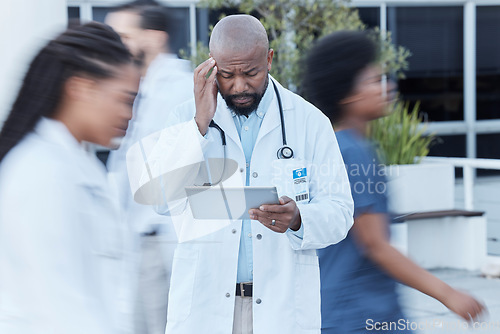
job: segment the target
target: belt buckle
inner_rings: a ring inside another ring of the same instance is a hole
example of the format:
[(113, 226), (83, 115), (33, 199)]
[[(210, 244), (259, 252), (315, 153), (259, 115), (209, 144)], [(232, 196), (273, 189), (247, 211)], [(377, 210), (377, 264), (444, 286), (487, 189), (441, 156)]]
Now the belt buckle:
[(240, 290), (240, 294), (243, 298), (244, 296), (244, 290), (245, 292), (244, 285), (246, 283), (240, 282), (239, 284)]

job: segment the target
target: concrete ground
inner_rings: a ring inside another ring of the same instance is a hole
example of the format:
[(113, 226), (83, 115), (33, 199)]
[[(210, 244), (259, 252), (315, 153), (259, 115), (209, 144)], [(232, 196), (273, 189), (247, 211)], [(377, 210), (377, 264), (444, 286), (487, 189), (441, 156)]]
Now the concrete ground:
[(409, 321), (405, 326), (413, 326), (412, 329), (416, 329), (414, 333), (423, 333), (427, 334), (440, 333), (469, 333), (500, 334), (500, 279), (489, 279), (481, 276), (479, 272), (473, 272), (461, 270), (443, 269), (430, 270), (435, 275), (446, 282), (453, 287), (469, 293), (479, 299), (488, 309), (489, 314), (485, 317), (475, 324), (467, 324), (460, 318), (451, 312), (439, 302), (417, 291), (404, 286), (399, 287), (401, 301)]

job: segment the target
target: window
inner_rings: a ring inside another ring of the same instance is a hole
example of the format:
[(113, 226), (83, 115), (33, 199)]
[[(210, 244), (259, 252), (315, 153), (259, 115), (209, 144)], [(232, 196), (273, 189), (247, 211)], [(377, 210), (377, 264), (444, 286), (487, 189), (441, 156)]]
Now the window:
[[(500, 39), (500, 6), (487, 6), (485, 7), (479, 6), (476, 11), (477, 15), (476, 44), (476, 67), (477, 111), (477, 119), (500, 119), (500, 45), (498, 42)], [(500, 153), (495, 156), (500, 158)]]
[(100, 22), (104, 22), (106, 16), (108, 12), (109, 12), (115, 7), (93, 7), (92, 10), (93, 20), (96, 21)]
[(362, 22), (367, 25), (367, 28), (371, 28), (380, 27), (380, 11), (379, 7), (359, 7), (361, 8), (357, 8), (359, 16)]
[(412, 55), (409, 59), (409, 69), (406, 73), (406, 79), (399, 81), (399, 89), (403, 99), (413, 102), (421, 101), (421, 111), (426, 113), (429, 121), (447, 121), (464, 119), (463, 104), (463, 7), (389, 7), (388, 12), (388, 28), (392, 33), (393, 39), (396, 44), (404, 46), (411, 51)]
[(429, 155), (432, 156), (438, 156), (461, 157), (465, 157), (466, 155), (465, 149), (466, 145), (466, 139), (465, 135), (443, 135), (441, 136), (437, 136), (435, 142), (431, 145)]
[(500, 145), (497, 144), (500, 143), (500, 134), (477, 134), (477, 157), (479, 158), (500, 159)]
[(68, 14), (68, 18), (69, 20), (74, 19), (79, 19), (80, 17), (80, 7), (69, 7), (67, 8)]
[(170, 36), (171, 39), (170, 42), (171, 51), (174, 53), (178, 53), (180, 49), (190, 50), (190, 22), (189, 7), (172, 7), (168, 9), (175, 21), (175, 26), (174, 30), (175, 32), (174, 36)]
[(199, 42), (200, 40), (203, 44), (208, 45), (209, 37), (209, 10), (206, 8), (197, 8), (196, 11), (196, 18), (197, 34), (197, 38)]

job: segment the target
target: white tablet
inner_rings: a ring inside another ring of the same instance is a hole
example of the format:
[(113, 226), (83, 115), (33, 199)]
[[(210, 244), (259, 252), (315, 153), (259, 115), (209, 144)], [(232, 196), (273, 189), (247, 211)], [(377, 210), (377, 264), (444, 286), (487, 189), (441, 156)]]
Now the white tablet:
[(279, 204), (279, 200), (276, 187), (226, 187), (222, 188), (218, 186), (197, 186), (185, 188), (194, 218), (199, 219), (249, 219), (248, 211), (253, 208), (258, 208), (264, 204)]

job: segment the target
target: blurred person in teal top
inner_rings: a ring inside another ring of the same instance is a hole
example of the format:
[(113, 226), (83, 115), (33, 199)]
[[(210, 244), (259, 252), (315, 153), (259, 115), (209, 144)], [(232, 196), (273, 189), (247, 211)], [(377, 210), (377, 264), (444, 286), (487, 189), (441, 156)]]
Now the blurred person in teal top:
[(398, 302), (396, 291), (396, 280), (437, 299), (452, 311), (467, 321), (474, 319), (484, 310), (484, 306), (467, 294), (457, 291), (415, 264), (389, 244), (389, 219), (387, 205), (385, 177), (380, 170), (372, 145), (366, 137), (366, 127), (369, 121), (384, 116), (394, 84), (387, 82), (388, 94), (383, 94), (382, 73), (376, 62), (376, 46), (364, 33), (343, 31), (332, 34), (320, 40), (308, 55), (304, 80), (304, 90), (306, 97), (325, 113), (335, 126), (336, 134), (349, 177), (354, 204), (354, 224), (347, 237), (339, 243), (317, 251), (320, 262), (322, 311), (322, 333), (396, 333), (411, 332)]

